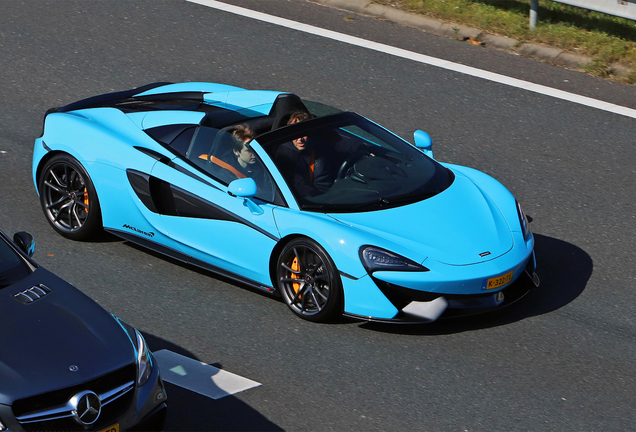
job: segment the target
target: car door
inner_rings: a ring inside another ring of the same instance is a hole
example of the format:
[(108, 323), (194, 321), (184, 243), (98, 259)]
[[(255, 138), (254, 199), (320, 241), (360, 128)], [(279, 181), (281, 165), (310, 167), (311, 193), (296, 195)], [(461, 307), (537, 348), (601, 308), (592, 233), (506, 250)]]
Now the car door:
[(191, 163), (176, 158), (169, 163), (158, 163), (154, 166), (151, 174), (160, 185), (155, 201), (168, 236), (177, 242), (191, 258), (191, 263), (234, 277), (249, 283), (256, 283), (265, 287), (271, 287), (271, 280), (269, 274), (269, 259), (272, 251), (279, 239), (279, 234), (274, 220), (273, 211), (275, 205), (257, 200), (259, 211), (250, 210), (242, 198), (230, 195), (226, 183), (200, 169), (193, 168)]

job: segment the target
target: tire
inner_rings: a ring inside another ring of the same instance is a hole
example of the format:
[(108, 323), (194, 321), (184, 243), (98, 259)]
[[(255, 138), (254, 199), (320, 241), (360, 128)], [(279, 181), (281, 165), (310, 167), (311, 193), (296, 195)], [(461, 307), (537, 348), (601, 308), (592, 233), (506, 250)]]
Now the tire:
[(40, 193), (40, 201), (45, 217), (54, 229), (63, 236), (75, 240), (88, 240), (97, 236), (102, 232), (101, 210), (96, 192), (92, 182), (83, 166), (74, 158), (66, 154), (59, 154), (51, 158), (45, 165), (39, 176), (38, 189)]
[(342, 313), (342, 287), (340, 276), (334, 263), (322, 247), (311, 239), (305, 238), (298, 238), (289, 242), (283, 249), (278, 258), (276, 275), (278, 288), (284, 301), (295, 314), (304, 319), (315, 322), (325, 322)]

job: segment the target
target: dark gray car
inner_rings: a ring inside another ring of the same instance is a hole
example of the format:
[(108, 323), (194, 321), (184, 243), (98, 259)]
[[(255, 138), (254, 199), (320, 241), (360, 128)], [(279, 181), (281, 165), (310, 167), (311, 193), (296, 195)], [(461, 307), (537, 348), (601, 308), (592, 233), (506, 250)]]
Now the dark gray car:
[(166, 411), (166, 395), (157, 365), (141, 334), (137, 330), (105, 310), (73, 286), (38, 265), (30, 258), (34, 250), (34, 238), (26, 232), (16, 233), (13, 242), (0, 230), (0, 318), (4, 324), (0, 335), (0, 431), (61, 430), (100, 430), (116, 432), (126, 430), (162, 430)]

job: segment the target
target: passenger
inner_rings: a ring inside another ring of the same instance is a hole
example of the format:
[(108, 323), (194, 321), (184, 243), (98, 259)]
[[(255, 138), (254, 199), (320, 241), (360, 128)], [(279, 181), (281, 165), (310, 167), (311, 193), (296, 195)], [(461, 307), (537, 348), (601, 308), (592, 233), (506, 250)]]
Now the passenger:
[[(335, 143), (323, 142), (314, 137), (302, 136), (281, 145), (278, 149), (276, 155), (277, 164), (294, 189), (302, 196), (316, 196), (326, 193), (331, 187), (335, 181), (339, 166), (337, 166), (338, 161), (344, 160), (344, 155), (353, 153), (357, 147), (345, 146), (341, 142)], [(287, 123), (289, 125), (310, 119), (311, 115), (304, 111), (294, 111)]]
[(256, 136), (254, 132), (248, 125), (238, 125), (232, 133), (234, 139), (232, 141), (232, 156), (230, 163), (233, 173), (239, 178), (251, 177), (257, 185), (259, 191), (258, 196), (269, 200), (273, 199), (274, 187), (271, 179), (262, 165), (262, 163), (257, 160), (256, 155), (253, 150), (246, 144)]
[(232, 150), (234, 157), (232, 160), (232, 165), (245, 175), (252, 177), (255, 169), (256, 158), (255, 153), (245, 144), (253, 139), (255, 135), (252, 129), (246, 125), (238, 125), (232, 133), (237, 139), (232, 142)]

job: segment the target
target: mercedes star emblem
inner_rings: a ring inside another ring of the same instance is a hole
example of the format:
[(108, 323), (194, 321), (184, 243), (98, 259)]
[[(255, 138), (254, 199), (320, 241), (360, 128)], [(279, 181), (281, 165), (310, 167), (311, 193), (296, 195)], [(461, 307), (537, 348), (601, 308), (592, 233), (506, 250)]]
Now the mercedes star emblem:
[(96, 422), (101, 412), (101, 401), (98, 395), (91, 391), (84, 391), (77, 394), (70, 399), (70, 404), (72, 405), (74, 418), (77, 422), (85, 426), (90, 425)]

